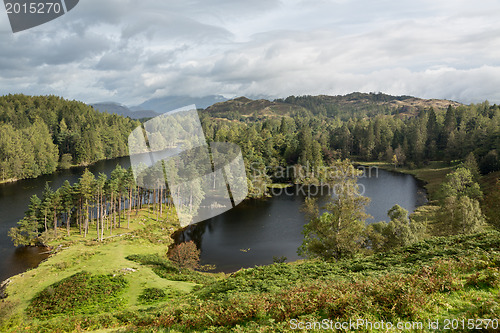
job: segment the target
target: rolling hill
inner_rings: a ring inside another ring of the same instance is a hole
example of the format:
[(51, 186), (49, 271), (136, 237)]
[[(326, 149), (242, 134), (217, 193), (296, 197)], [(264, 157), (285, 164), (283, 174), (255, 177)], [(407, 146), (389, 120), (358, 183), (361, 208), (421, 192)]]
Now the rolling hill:
[(432, 108), (439, 110), (444, 110), (450, 105), (456, 107), (463, 104), (454, 101), (435, 99), (422, 99), (409, 96), (393, 96), (380, 93), (352, 93), (344, 96), (328, 96), (324, 95), (314, 96), (290, 96), (284, 99), (278, 99), (271, 101), (263, 99), (253, 100), (246, 97), (240, 97), (227, 101), (217, 103), (204, 110), (211, 116), (217, 118), (226, 118), (230, 119), (292, 116), (302, 113), (308, 113), (330, 117), (338, 117), (344, 120), (351, 118), (368, 117), (380, 114), (397, 115), (404, 117), (411, 117), (417, 115), (420, 110)]

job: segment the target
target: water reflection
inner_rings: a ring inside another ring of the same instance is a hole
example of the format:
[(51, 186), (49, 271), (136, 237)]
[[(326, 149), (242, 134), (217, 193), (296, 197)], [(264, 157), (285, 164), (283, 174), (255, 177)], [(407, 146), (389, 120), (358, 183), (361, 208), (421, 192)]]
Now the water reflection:
[[(51, 175), (47, 175), (34, 179), (21, 180), (13, 183), (0, 184), (0, 282), (27, 269), (35, 267), (40, 261), (46, 258), (38, 253), (45, 251), (34, 248), (15, 248), (12, 242), (8, 236), (9, 229), (15, 226), (19, 220), (23, 218), (25, 212), (28, 206), (30, 197), (35, 194), (40, 197), (47, 181), (53, 189), (58, 188), (67, 180), (71, 183), (76, 183), (86, 167), (77, 167), (72, 169), (62, 170)], [(101, 172), (109, 175), (118, 163), (125, 168), (130, 167), (130, 159), (127, 157), (117, 159), (104, 161), (99, 162), (88, 167), (95, 175)]]

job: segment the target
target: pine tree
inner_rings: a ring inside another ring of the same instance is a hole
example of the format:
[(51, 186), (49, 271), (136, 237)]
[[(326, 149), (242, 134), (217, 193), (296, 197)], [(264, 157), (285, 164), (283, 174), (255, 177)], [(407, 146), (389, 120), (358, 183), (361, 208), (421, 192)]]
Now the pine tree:
[(331, 201), (326, 205), (326, 212), (320, 215), (312, 202), (306, 202), (306, 210), (309, 221), (304, 227), (303, 231), (304, 239), (302, 244), (297, 254), (311, 258), (319, 257), (328, 260), (338, 260), (342, 258), (351, 257), (359, 251), (363, 244), (363, 232), (365, 221), (369, 216), (365, 212), (365, 208), (369, 201), (369, 199), (358, 194), (358, 188), (356, 181), (359, 172), (351, 165), (349, 161), (337, 161), (334, 167), (335, 169), (330, 185), (335, 192), (335, 196), (333, 196)]
[(104, 225), (105, 203), (105, 189), (107, 178), (106, 174), (100, 173), (96, 180), (97, 200), (97, 204), (98, 216), (96, 220), (97, 228), (97, 239), (103, 241)]
[(38, 241), (39, 231), (40, 227), (40, 221), (39, 217), (42, 204), (41, 200), (38, 196), (34, 195), (30, 198), (30, 203), (28, 211), (26, 213), (24, 218), (17, 223), (17, 227), (14, 227), (9, 230), (8, 235), (12, 240), (15, 246), (19, 246), (21, 245), (26, 246), (35, 245)]
[(75, 203), (74, 198), (74, 189), (70, 184), (68, 180), (66, 180), (63, 185), (61, 189), (62, 201), (62, 208), (66, 213), (66, 224), (67, 236), (70, 236), (70, 230), (72, 211)]
[(93, 196), (93, 190), (95, 181), (95, 177), (92, 172), (91, 172), (86, 168), (82, 176), (79, 180), (79, 193), (82, 199), (84, 215), (85, 215), (84, 226), (84, 237), (86, 237), (88, 232), (89, 224), (89, 219), (90, 211), (89, 213), (90, 201)]
[(473, 152), (470, 152), (467, 156), (463, 164), (463, 167), (467, 169), (471, 172), (472, 178), (476, 183), (479, 179), (480, 175), (479, 167), (474, 154)]
[(51, 202), (54, 194), (54, 192), (50, 186), (48, 182), (46, 182), (44, 190), (42, 194), (42, 201), (41, 208), (43, 216), (44, 228), (45, 232), (48, 231), (48, 217), (50, 214), (52, 206)]
[(57, 237), (58, 216), (58, 215), (62, 207), (62, 201), (61, 192), (58, 188), (53, 194), (51, 200), (51, 206), (53, 214), (53, 225), (54, 237)]
[(457, 122), (455, 109), (450, 105), (449, 105), (447, 109), (447, 111), (445, 115), (444, 126), (444, 131), (445, 133), (449, 133), (457, 128)]

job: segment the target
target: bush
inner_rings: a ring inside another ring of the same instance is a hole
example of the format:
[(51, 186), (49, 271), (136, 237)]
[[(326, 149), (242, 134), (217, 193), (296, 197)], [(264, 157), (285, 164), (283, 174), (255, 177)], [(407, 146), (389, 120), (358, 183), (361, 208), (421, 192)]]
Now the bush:
[(122, 300), (118, 298), (119, 293), (125, 289), (127, 285), (127, 281), (121, 276), (114, 277), (110, 275), (92, 275), (87, 272), (80, 272), (71, 276), (49, 286), (37, 294), (31, 301), (27, 309), (28, 314), (34, 317), (41, 318), (49, 317), (61, 314), (92, 313), (107, 312), (118, 308), (122, 305)]
[(184, 242), (179, 244), (175, 246), (169, 251), (168, 255), (171, 261), (177, 266), (181, 269), (184, 268), (191, 269), (195, 269), (199, 268), (199, 260), (200, 250), (197, 249), (196, 244), (192, 241)]
[(161, 289), (157, 288), (145, 288), (139, 298), (140, 303), (144, 304), (148, 304), (160, 301), (166, 298), (167, 294)]
[(500, 273), (498, 268), (488, 268), (472, 275), (467, 279), (466, 285), (478, 288), (496, 288), (500, 286)]
[(72, 163), (72, 155), (70, 154), (63, 154), (59, 163), (59, 168), (63, 169), (67, 169), (71, 167)]
[(202, 284), (210, 283), (216, 280), (212, 275), (195, 271), (188, 269), (180, 269), (173, 264), (172, 262), (157, 254), (150, 254), (146, 255), (130, 255), (125, 258), (143, 265), (147, 265), (151, 267), (154, 273), (163, 278), (174, 281), (184, 281)]

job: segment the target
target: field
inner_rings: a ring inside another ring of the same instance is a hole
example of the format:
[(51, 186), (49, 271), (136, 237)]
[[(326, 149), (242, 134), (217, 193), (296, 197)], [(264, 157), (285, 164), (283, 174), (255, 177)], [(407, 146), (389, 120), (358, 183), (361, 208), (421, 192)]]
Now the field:
[[(366, 324), (385, 322), (394, 325), (410, 323), (405, 332), (437, 331), (428, 327), (439, 322), (439, 331), (446, 331), (445, 324), (452, 328), (457, 325), (459, 331), (483, 330), (491, 332), (498, 331), (500, 316), (500, 233), (493, 230), (467, 236), (435, 237), (392, 251), (333, 262), (303, 260), (245, 269), (228, 275), (178, 269), (165, 255), (173, 240), (169, 237), (179, 226), (173, 209), (165, 209), (159, 221), (150, 207), (132, 214), (129, 230), (126, 215), (122, 219), (121, 227), (107, 232), (104, 241), (97, 243), (95, 225), (84, 239), (75, 228), (68, 237), (65, 229), (58, 229), (59, 237), (49, 243), (55, 253), (37, 268), (11, 278), (7, 290), (8, 297), (0, 302), (0, 332), (75, 332), (84, 331), (107, 332), (287, 332), (306, 327), (307, 323), (329, 325), (363, 318), (364, 325), (342, 331), (370, 332), (392, 331), (388, 328), (376, 329)], [(398, 172), (411, 173), (424, 182), (435, 203), (439, 196), (439, 185), (452, 167), (435, 161), (423, 169), (411, 170), (397, 168)], [(428, 219), (433, 216), (437, 205), (424, 205), (412, 217)], [(482, 188), (495, 187), (496, 174), (482, 180)], [(392, 165), (380, 163), (362, 163), (366, 165), (393, 169)]]
[[(156, 288), (164, 290), (170, 290), (175, 294), (185, 294), (192, 290), (196, 283), (184, 281), (174, 281), (161, 278), (153, 272), (152, 268), (126, 259), (130, 255), (154, 254), (161, 257), (165, 255), (172, 240), (169, 235), (178, 227), (171, 211), (164, 212), (165, 217), (156, 223), (156, 215), (147, 210), (141, 210), (137, 216), (133, 212), (130, 229), (124, 228), (127, 220), (122, 220), (122, 228), (113, 230), (113, 237), (108, 235), (102, 243), (96, 241), (96, 230), (92, 229), (85, 240), (76, 229), (71, 230), (71, 237), (61, 236), (48, 244), (58, 251), (37, 268), (11, 278), (7, 289), (8, 299), (3, 301), (2, 308), (2, 317), (4, 323), (10, 319), (10, 325), (21, 325), (26, 319), (23, 309), (27, 308), (31, 300), (36, 294), (57, 282), (81, 272), (87, 272), (93, 275), (108, 275), (123, 276), (127, 284), (126, 291), (120, 294), (120, 308), (137, 309), (148, 307), (139, 301), (139, 295), (148, 288)], [(59, 229), (59, 235), (66, 235), (66, 229)], [(5, 309), (11, 307), (7, 314)]]
[[(493, 231), (473, 235), (431, 239), (389, 252), (332, 263), (306, 260), (259, 267), (239, 271), (230, 275), (189, 272), (178, 273), (164, 255), (166, 246), (152, 236), (148, 240), (137, 235), (137, 231), (126, 235), (110, 238), (100, 246), (91, 241), (77, 241), (34, 269), (13, 278), (8, 288), (9, 297), (1, 303), (2, 332), (68, 332), (75, 331), (120, 332), (280, 332), (292, 331), (292, 323), (320, 322), (325, 319), (340, 322), (359, 317), (371, 322), (404, 322), (426, 323), (439, 320), (442, 328), (446, 320), (463, 320), (471, 319), (485, 330), (493, 332), (494, 322), (481, 319), (499, 319), (500, 265), (500, 233)], [(139, 218), (147, 223), (156, 224), (149, 211), (141, 211)], [(69, 297), (75, 298), (75, 302), (66, 302), (67, 308), (52, 306), (65, 301)], [(96, 302), (89, 304), (79, 297), (82, 293)], [(102, 290), (108, 290), (107, 297), (102, 297)], [(175, 281), (180, 279), (193, 280), (197, 282)], [(372, 331), (362, 327), (358, 331)]]

